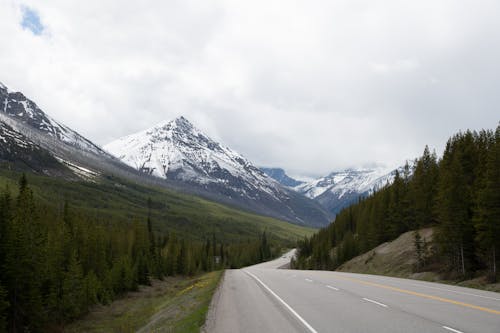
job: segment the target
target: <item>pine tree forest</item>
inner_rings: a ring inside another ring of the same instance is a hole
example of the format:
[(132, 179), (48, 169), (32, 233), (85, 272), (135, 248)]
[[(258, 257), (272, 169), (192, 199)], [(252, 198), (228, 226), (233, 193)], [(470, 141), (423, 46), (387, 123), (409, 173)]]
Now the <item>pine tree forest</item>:
[[(24, 174), (14, 192), (7, 188), (0, 191), (0, 332), (33, 332), (46, 331), (50, 325), (60, 325), (71, 321), (83, 315), (95, 304), (107, 304), (126, 292), (151, 283), (151, 279), (161, 279), (166, 276), (179, 275), (187, 276), (228, 267), (235, 268), (267, 260), (276, 255), (277, 249), (270, 247), (264, 231), (259, 239), (236, 244), (225, 244), (218, 241), (216, 234), (208, 235), (205, 242), (178, 238), (175, 233), (160, 234), (154, 233), (152, 225), (162, 221), (153, 221), (149, 215), (146, 221), (136, 221), (132, 223), (107, 223), (104, 218), (94, 215), (90, 216), (72, 209), (70, 202), (61, 202), (54, 206), (46, 206), (36, 200)], [(150, 200), (143, 205), (152, 206)]]
[[(395, 171), (394, 182), (368, 197), (359, 199), (359, 202), (345, 209), (338, 214), (334, 222), (314, 235), (299, 242), (297, 260), (292, 263), (295, 268), (333, 270), (352, 258), (372, 249), (382, 243), (393, 240), (405, 232), (414, 230), (414, 244), (418, 258), (416, 270), (423, 269), (425, 265), (434, 264), (440, 272), (457, 279), (472, 277), (478, 272), (485, 272), (491, 281), (497, 281), (500, 250), (500, 125), (495, 132), (488, 130), (461, 132), (450, 138), (440, 159), (426, 147), (422, 155), (410, 167), (408, 163), (401, 171)], [(432, 253), (425, 253), (427, 248), (418, 232), (422, 227), (435, 227), (435, 234)]]

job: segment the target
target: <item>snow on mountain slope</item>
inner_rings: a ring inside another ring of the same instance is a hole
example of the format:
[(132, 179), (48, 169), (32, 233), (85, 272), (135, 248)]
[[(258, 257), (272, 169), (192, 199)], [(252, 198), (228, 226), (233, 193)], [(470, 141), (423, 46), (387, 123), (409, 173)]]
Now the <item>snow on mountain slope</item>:
[(241, 205), (272, 216), (283, 218), (304, 224), (317, 225), (323, 225), (328, 222), (328, 216), (320, 207), (311, 200), (298, 195), (291, 190), (283, 187), (238, 153), (216, 142), (196, 128), (185, 117), (180, 117), (174, 120), (159, 124), (147, 130), (121, 138), (106, 145), (104, 149), (132, 167), (151, 175), (196, 186), (233, 202), (245, 203)]
[(32, 150), (36, 150), (41, 149), (37, 145), (25, 137), (20, 133), (16, 132), (13, 128), (6, 124), (0, 121), (0, 143), (2, 148), (13, 147), (18, 147), (23, 149)]
[(70, 172), (61, 164), (47, 151), (25, 136), (15, 130), (10, 126), (0, 120), (0, 165), (5, 166), (10, 169), (14, 167), (16, 169), (55, 176), (70, 176)]
[(381, 168), (377, 169), (348, 169), (343, 171), (330, 173), (328, 176), (317, 179), (310, 182), (298, 185), (293, 189), (313, 199), (323, 194), (327, 191), (334, 193), (341, 199), (345, 194), (354, 192), (357, 193), (370, 193), (380, 188), (389, 182), (392, 182), (393, 178), (392, 170)]
[[(333, 172), (324, 177), (310, 180), (299, 181), (288, 176), (282, 168), (262, 168), (263, 171), (281, 184), (316, 201), (332, 215), (336, 215), (339, 211), (357, 201), (360, 196), (367, 196), (380, 189), (384, 186), (393, 182), (395, 174), (395, 170), (382, 167), (370, 169), (348, 169), (343, 171)], [(402, 173), (403, 169), (398, 169)]]
[(293, 189), (318, 202), (332, 214), (336, 214), (342, 209), (357, 201), (360, 196), (367, 196), (380, 189), (384, 186), (393, 182), (396, 170), (384, 168), (376, 168), (374, 169), (348, 169), (343, 171), (330, 173), (328, 176), (313, 180), (295, 187)]
[[(0, 82), (0, 112), (14, 120), (19, 122), (56, 140), (62, 141), (66, 144), (85, 151), (100, 155), (105, 154), (103, 150), (93, 143), (68, 127), (59, 123), (42, 111), (34, 102), (27, 98), (20, 92), (14, 92), (8, 89), (5, 85)], [(16, 128), (14, 123), (9, 124)], [(22, 132), (19, 128), (18, 130)]]
[(263, 191), (276, 198), (281, 194), (278, 184), (236, 152), (214, 141), (197, 129), (184, 117), (180, 117), (172, 121), (160, 124), (147, 130), (117, 140), (103, 147), (108, 151), (127, 164), (148, 173), (162, 178), (196, 182), (202, 184), (215, 182), (230, 185), (230, 177), (239, 178), (250, 186)]

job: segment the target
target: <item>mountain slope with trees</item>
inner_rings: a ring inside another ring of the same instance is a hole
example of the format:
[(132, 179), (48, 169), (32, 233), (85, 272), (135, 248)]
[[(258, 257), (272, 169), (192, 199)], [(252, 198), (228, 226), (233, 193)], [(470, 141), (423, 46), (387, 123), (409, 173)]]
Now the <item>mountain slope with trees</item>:
[(415, 161), (413, 173), (408, 165), (400, 172), (396, 172), (393, 184), (383, 188), (372, 195), (341, 211), (334, 222), (311, 237), (299, 242), (298, 258), (294, 263), (294, 268), (319, 269), (335, 269), (348, 260), (383, 243), (394, 239), (405, 232), (426, 227), (435, 227), (436, 233), (433, 243), (434, 252), (426, 255), (422, 253), (422, 239), (418, 232), (414, 232), (414, 244), (418, 258), (416, 270), (423, 269), (425, 264), (434, 263), (436, 267), (440, 267), (440, 272), (452, 278), (466, 278), (485, 271), (492, 282), (498, 278), (498, 271), (500, 240), (500, 125), (495, 132), (488, 130), (461, 132), (450, 138), (440, 159), (426, 147), (422, 156)]
[(281, 244), (276, 242), (276, 235), (268, 236), (268, 230), (254, 230), (257, 234), (246, 234), (246, 240), (222, 238), (220, 234), (213, 232), (203, 237), (190, 237), (186, 234), (180, 235), (173, 231), (162, 231), (153, 226), (158, 224), (153, 213), (159, 203), (150, 199), (143, 203), (147, 215), (123, 219), (116, 215), (97, 210), (75, 208), (67, 200), (52, 200), (48, 202), (34, 192), (23, 173), (15, 191), (6, 187), (0, 193), (0, 331), (19, 332), (31, 331), (36, 332), (50, 331), (81, 316), (97, 303), (106, 304), (127, 291), (137, 289), (139, 284), (149, 284), (151, 279), (177, 275), (189, 276), (226, 267), (238, 267), (267, 260), (278, 254)]

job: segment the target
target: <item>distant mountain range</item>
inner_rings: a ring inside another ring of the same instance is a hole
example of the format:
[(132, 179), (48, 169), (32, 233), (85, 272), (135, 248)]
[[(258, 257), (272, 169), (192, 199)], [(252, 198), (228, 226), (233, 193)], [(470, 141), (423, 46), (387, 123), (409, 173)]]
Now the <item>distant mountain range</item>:
[(296, 180), (286, 175), (283, 169), (275, 168), (262, 168), (263, 171), (271, 177), (278, 181), (283, 185), (316, 201), (324, 207), (330, 214), (334, 215), (344, 208), (355, 202), (361, 197), (367, 196), (389, 183), (392, 183), (396, 171), (385, 168), (361, 169), (349, 169), (341, 171), (333, 172), (326, 176), (306, 182)]
[(187, 186), (208, 192), (229, 203), (251, 208), (264, 214), (292, 221), (297, 223), (318, 226), (327, 224), (330, 217), (319, 204), (280, 184), (271, 178), (245, 158), (235, 151), (216, 142), (194, 126), (185, 117), (180, 117), (171, 121), (161, 123), (151, 128), (119, 139), (106, 145), (105, 150), (109, 152), (130, 166), (147, 174), (166, 179), (170, 181), (181, 182)]
[(117, 176), (148, 185), (157, 185), (200, 196), (219, 202), (264, 215), (270, 216), (298, 224), (313, 226), (323, 226), (329, 223), (331, 216), (316, 202), (280, 184), (269, 177), (249, 161), (234, 151), (214, 141), (197, 129), (186, 119), (182, 117), (163, 123), (148, 130), (118, 140), (106, 146), (111, 154), (70, 128), (56, 121), (45, 113), (32, 101), (19, 92), (12, 92), (0, 82), (0, 164), (21, 170), (26, 170), (51, 176), (65, 177), (69, 180), (79, 179), (94, 180), (98, 177), (110, 177)]
[(235, 151), (216, 142), (194, 126), (184, 117), (161, 123), (149, 129), (122, 138), (108, 144), (103, 149), (75, 131), (51, 118), (32, 101), (19, 92), (10, 91), (6, 86), (0, 83), (0, 163), (6, 163), (15, 168), (70, 179), (90, 180), (101, 175), (122, 177), (142, 183), (158, 185), (189, 193), (258, 213), (305, 225), (324, 226), (343, 208), (353, 203), (361, 196), (365, 196), (393, 181), (394, 171), (380, 168), (368, 169), (350, 169), (331, 173), (327, 176), (309, 181), (297, 180), (289, 176), (280, 168), (258, 168)]

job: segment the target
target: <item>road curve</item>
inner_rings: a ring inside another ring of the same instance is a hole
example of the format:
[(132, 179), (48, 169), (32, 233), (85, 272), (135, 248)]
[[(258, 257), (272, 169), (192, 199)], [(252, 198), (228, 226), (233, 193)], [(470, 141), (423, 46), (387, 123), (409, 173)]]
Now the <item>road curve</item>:
[(476, 332), (500, 332), (500, 294), (478, 290), (428, 282), (379, 276), (325, 271), (309, 271), (278, 269), (290, 261), (293, 252), (289, 252), (285, 256), (273, 261), (248, 267), (240, 270), (227, 270), (222, 283), (213, 301), (207, 318), (206, 331), (219, 333), (252, 332), (405, 332), (471, 333)]

